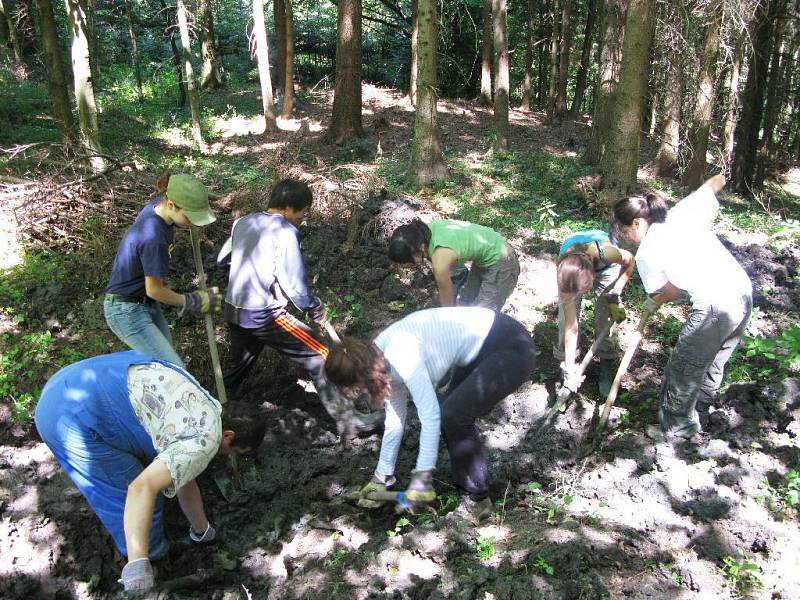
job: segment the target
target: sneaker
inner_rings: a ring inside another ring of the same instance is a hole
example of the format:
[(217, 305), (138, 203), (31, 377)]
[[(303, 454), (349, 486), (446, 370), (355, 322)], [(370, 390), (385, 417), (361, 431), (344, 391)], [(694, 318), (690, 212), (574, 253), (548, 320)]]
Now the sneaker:
[(616, 372), (616, 364), (613, 360), (607, 359), (600, 359), (600, 370), (598, 380), (598, 390), (601, 396), (607, 396), (610, 392)]
[(454, 516), (468, 521), (474, 526), (476, 526), (490, 517), (494, 511), (494, 507), (491, 499), (487, 497), (479, 501), (472, 500), (469, 496), (463, 496), (459, 504), (453, 512)]

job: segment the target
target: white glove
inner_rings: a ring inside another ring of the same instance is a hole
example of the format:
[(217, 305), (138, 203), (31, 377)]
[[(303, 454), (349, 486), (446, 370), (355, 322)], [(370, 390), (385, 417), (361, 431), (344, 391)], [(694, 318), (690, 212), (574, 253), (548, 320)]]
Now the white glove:
[(216, 536), (216, 531), (209, 521), (208, 525), (205, 531), (201, 534), (195, 532), (193, 528), (190, 525), (189, 535), (191, 540), (196, 543), (208, 543), (213, 542)]

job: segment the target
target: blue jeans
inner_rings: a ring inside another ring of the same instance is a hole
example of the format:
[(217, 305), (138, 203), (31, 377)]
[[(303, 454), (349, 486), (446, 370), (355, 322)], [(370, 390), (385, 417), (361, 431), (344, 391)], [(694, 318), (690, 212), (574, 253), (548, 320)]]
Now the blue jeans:
[(104, 311), (106, 320), (110, 328), (121, 341), (131, 348), (147, 356), (169, 362), (184, 367), (183, 361), (173, 348), (171, 334), (159, 302), (145, 303), (126, 302), (114, 299), (106, 299), (104, 303)]
[[(130, 404), (127, 386), (127, 369), (130, 364), (146, 361), (146, 357), (130, 352), (95, 357), (67, 366), (52, 377), (45, 386), (36, 407), (35, 422), (39, 434), (66, 473), (79, 490), (112, 537), (119, 553), (127, 557), (124, 525), (124, 510), (128, 487), (157, 455), (151, 439), (136, 417)], [(160, 493), (156, 495), (149, 537), (149, 559), (154, 560), (163, 556), (167, 550), (163, 519), (164, 496)]]

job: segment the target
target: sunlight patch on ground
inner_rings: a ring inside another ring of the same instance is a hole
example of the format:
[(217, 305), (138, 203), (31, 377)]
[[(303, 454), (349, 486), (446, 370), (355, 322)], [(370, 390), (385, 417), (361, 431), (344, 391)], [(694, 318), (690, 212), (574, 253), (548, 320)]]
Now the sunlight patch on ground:
[(785, 175), (786, 183), (781, 186), (783, 190), (800, 198), (800, 167), (792, 167)]
[[(0, 272), (23, 263), (23, 256), (20, 231), (13, 210), (14, 207), (18, 201), (11, 192), (2, 192), (0, 195)], [(14, 186), (4, 187), (7, 190), (13, 189)]]

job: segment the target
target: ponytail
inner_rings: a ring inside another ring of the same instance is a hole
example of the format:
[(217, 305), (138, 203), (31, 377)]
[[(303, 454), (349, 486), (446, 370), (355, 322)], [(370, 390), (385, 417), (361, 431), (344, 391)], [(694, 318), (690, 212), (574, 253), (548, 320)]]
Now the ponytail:
[(631, 225), (636, 218), (643, 218), (649, 224), (658, 223), (662, 223), (666, 220), (667, 212), (667, 206), (665, 200), (658, 194), (652, 192), (644, 196), (632, 196), (619, 201), (614, 207), (612, 222), (612, 232), (616, 238), (620, 230), (623, 227)]

